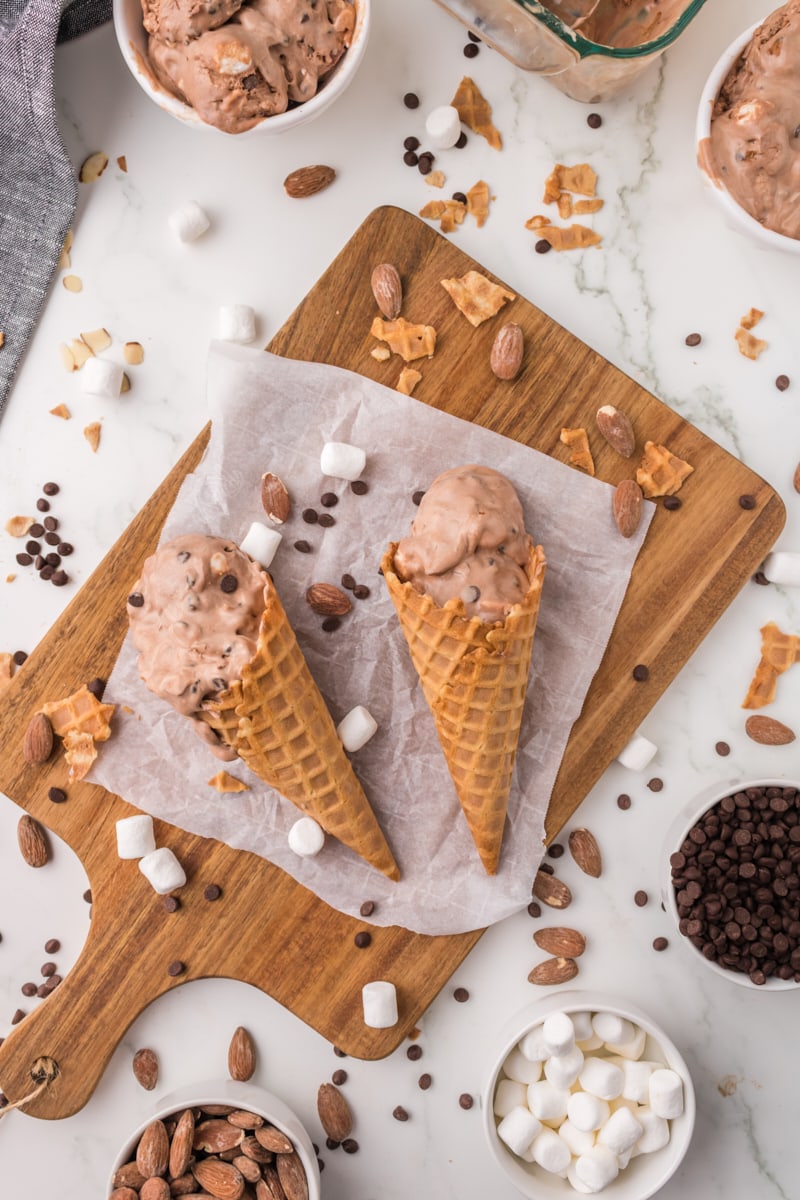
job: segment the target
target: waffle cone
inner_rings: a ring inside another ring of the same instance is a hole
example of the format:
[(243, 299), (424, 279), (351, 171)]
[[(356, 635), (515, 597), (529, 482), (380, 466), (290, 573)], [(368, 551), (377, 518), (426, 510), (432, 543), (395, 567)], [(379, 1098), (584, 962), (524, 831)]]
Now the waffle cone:
[(546, 558), (541, 547), (532, 547), (526, 570), (530, 586), (524, 600), (513, 607), (503, 623), (490, 624), (465, 616), (463, 603), (457, 599), (440, 606), (396, 575), (394, 568), (395, 543), (391, 544), (382, 561), (382, 570), (426, 698), (458, 797), (486, 872), (494, 875), (498, 865), (524, 704)]
[(399, 870), (375, 816), (346, 755), (326, 705), (312, 677), (274, 586), (265, 590), (266, 608), (261, 620), (256, 652), (236, 682), (225, 692), (204, 706), (203, 718), (260, 778), (316, 821), (328, 832), (390, 878), (399, 879)]

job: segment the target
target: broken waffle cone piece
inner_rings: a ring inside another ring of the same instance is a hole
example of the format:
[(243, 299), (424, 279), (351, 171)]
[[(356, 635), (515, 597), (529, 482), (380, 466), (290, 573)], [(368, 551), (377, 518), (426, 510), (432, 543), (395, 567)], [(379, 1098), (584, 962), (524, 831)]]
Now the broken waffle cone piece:
[(207, 781), (209, 786), (214, 788), (221, 793), (240, 793), (250, 790), (247, 784), (231, 775), (223, 769)]
[(436, 330), (431, 325), (413, 324), (400, 317), (393, 321), (387, 321), (380, 317), (374, 317), (370, 331), (373, 336), (387, 343), (392, 352), (399, 355), (407, 362), (423, 357), (430, 357), (434, 354), (436, 342)]
[(796, 662), (800, 661), (800, 637), (783, 633), (774, 622), (770, 622), (761, 628), (761, 656), (744, 701), (742, 707), (746, 709), (760, 708), (772, 702), (775, 698), (778, 677)]
[(546, 558), (541, 546), (532, 546), (526, 572), (530, 587), (522, 602), (513, 607), (504, 621), (493, 624), (465, 616), (463, 603), (457, 598), (441, 606), (398, 577), (394, 565), (396, 543), (391, 543), (382, 560), (382, 571), (436, 728), (437, 733), (465, 818), (487, 874), (497, 873), (529, 672)]
[(466, 75), (461, 81), (451, 102), (452, 106), (458, 111), (461, 122), (478, 134), (484, 137), (493, 148), (502, 149), (502, 136), (491, 121), (492, 111), (491, 107), (473, 80)]
[(516, 294), (493, 282), (479, 272), (470, 270), (464, 276), (445, 279), (440, 281), (457, 307), (475, 328), (495, 314), (508, 302), (516, 299)]
[(85, 777), (97, 756), (96, 743), (106, 741), (111, 735), (110, 723), (116, 706), (102, 703), (85, 685), (77, 691), (62, 700), (44, 703), (40, 711), (49, 719), (54, 733), (62, 739), (70, 780), (75, 781)]
[(666, 446), (647, 441), (644, 447), (644, 453), (639, 467), (636, 472), (636, 478), (646, 498), (652, 498), (676, 494), (685, 480), (695, 470), (691, 465), (673, 454)]
[(595, 477), (595, 466), (588, 442), (588, 436), (585, 428), (562, 428), (560, 435), (560, 441), (568, 447), (570, 451), (569, 461), (571, 465), (591, 476)]
[(756, 360), (767, 347), (768, 343), (749, 332), (747, 328), (740, 326), (737, 330), (734, 336), (741, 354), (751, 360)]
[(488, 183), (483, 180), (478, 180), (467, 192), (467, 210), (469, 214), (474, 216), (478, 227), (483, 227), (489, 215), (490, 195)]
[(526, 223), (526, 227), (534, 229), (540, 238), (547, 241), (554, 250), (559, 251), (584, 248), (599, 245), (602, 241), (602, 236), (588, 227), (580, 224), (574, 223), (569, 226), (561, 227), (550, 224), (533, 224), (535, 218), (531, 218), (530, 222)]
[(399, 869), (338, 736), (332, 718), (312, 676), (274, 586), (265, 589), (265, 610), (260, 623), (256, 652), (243, 669), (241, 678), (215, 699), (206, 701), (201, 717), (261, 779), (322, 826), (329, 833), (391, 879), (399, 879)]

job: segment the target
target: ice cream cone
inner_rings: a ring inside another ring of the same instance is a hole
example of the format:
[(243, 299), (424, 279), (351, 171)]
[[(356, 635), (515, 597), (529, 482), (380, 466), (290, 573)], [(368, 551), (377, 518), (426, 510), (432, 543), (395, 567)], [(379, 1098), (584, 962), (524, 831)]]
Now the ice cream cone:
[(201, 716), (259, 777), (315, 820), (328, 832), (390, 878), (399, 879), (399, 870), (373, 812), (341, 744), (328, 709), (312, 677), (274, 586), (265, 588), (266, 608), (261, 620), (256, 651), (239, 679), (217, 698), (205, 702)]
[(542, 547), (532, 546), (525, 572), (530, 586), (522, 602), (515, 604), (503, 622), (487, 623), (477, 617), (467, 618), (461, 599), (452, 599), (442, 606), (398, 577), (394, 568), (396, 543), (392, 543), (382, 559), (382, 570), (428, 704), (456, 791), (485, 870), (491, 875), (497, 871), (526, 691), (545, 563)]

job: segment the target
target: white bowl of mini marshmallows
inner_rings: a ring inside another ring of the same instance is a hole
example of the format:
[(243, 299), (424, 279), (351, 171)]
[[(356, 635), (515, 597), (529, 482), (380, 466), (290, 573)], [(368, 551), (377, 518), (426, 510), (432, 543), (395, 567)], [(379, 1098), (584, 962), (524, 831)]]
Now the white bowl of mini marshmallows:
[(686, 1063), (672, 1041), (647, 1015), (625, 1001), (595, 992), (558, 991), (530, 1005), (511, 1019), (501, 1037), (483, 1093), (483, 1122), (490, 1150), (503, 1171), (522, 1194), (534, 1200), (568, 1200), (570, 1196), (606, 1193), (615, 1200), (647, 1200), (667, 1182), (682, 1161), (693, 1134), (696, 1098)]

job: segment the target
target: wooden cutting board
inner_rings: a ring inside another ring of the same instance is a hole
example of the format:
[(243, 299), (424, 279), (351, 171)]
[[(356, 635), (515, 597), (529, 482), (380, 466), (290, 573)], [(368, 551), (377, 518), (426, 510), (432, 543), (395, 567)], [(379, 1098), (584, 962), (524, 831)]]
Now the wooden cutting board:
[[(59, 1064), (60, 1075), (25, 1111), (43, 1118), (63, 1118), (84, 1106), (127, 1027), (153, 998), (191, 978), (233, 977), (261, 988), (352, 1056), (374, 1059), (387, 1055), (401, 1042), (481, 934), (429, 938), (396, 927), (374, 929), (370, 950), (355, 950), (352, 937), (363, 924), (337, 912), (261, 858), (156, 822), (158, 843), (172, 847), (188, 872), (177, 913), (168, 914), (144, 878), (117, 869), (115, 822), (132, 811), (125, 801), (88, 782), (67, 786), (62, 755), (41, 768), (25, 765), (20, 748), (29, 717), (40, 705), (111, 671), (126, 630), (125, 598), (146, 556), (153, 551), (180, 483), (200, 458), (209, 434), (205, 428), (16, 676), (0, 712), (0, 789), (74, 848), (87, 870), (93, 897), (90, 931), (83, 952), (63, 983), (16, 1026), (0, 1048), (0, 1085), (12, 1101), (31, 1091), (31, 1065), (43, 1055)], [(548, 835), (554, 837), (769, 550), (784, 523), (782, 500), (764, 481), (522, 297), (476, 330), (456, 309), (438, 281), (480, 267), (437, 232), (403, 210), (387, 207), (373, 211), (268, 347), (282, 356), (333, 363), (395, 386), (402, 363), (395, 357), (382, 364), (371, 357), (370, 326), (376, 311), (370, 288), (371, 269), (382, 260), (395, 263), (404, 282), (406, 318), (434, 325), (439, 334), (434, 359), (422, 361), (417, 397), (566, 461), (559, 435), (563, 425), (588, 429), (600, 478), (614, 483), (632, 475), (638, 458), (623, 460), (597, 436), (594, 418), (599, 403), (612, 403), (630, 415), (640, 440), (659, 441), (695, 466), (675, 512), (658, 507), (600, 669), (572, 733), (546, 818)], [(508, 319), (523, 326), (526, 348), (523, 370), (513, 383), (497, 381), (488, 365), (495, 331)], [(390, 1030), (371, 1030), (362, 1023), (361, 984), (380, 977), (396, 981), (400, 1022)], [(53, 784), (67, 787), (68, 802), (54, 806), (46, 794)], [(222, 897), (213, 904), (202, 897), (209, 882), (222, 886)], [(636, 663), (649, 667), (647, 682), (632, 679)], [(166, 969), (178, 959), (186, 972), (174, 978)], [(755, 499), (749, 510), (738, 503), (745, 493)]]

